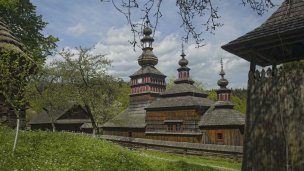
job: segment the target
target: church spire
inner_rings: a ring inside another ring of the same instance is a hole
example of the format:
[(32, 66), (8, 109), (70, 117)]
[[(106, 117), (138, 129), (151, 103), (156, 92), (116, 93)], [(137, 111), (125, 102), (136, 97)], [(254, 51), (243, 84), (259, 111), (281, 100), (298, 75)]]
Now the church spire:
[(221, 70), (219, 74), (221, 77), (218, 81), (217, 83), (219, 87), (220, 85), (220, 89), (219, 89), (216, 91), (218, 95), (218, 101), (230, 101), (231, 90), (227, 88), (228, 83), (229, 84), (228, 80), (224, 77), (225, 75), (225, 73), (223, 67), (223, 61), (221, 57)]
[(193, 84), (194, 82), (190, 77), (189, 70), (190, 72), (190, 68), (187, 67), (188, 63), (188, 60), (184, 57), (186, 56), (184, 52), (184, 46), (182, 42), (182, 50), (181, 57), (182, 57), (179, 61), (180, 68), (176, 69), (178, 70), (178, 79), (176, 80), (175, 81), (176, 84), (182, 83), (186, 83)]
[(149, 19), (146, 16), (146, 20), (144, 26), (143, 33), (144, 37), (141, 40), (143, 53), (139, 56), (138, 61), (139, 65), (143, 67), (146, 66), (152, 66), (154, 67), (158, 62), (158, 58), (154, 55), (152, 50), (153, 50), (152, 44), (154, 41), (153, 37), (151, 37), (152, 31), (153, 30), (149, 27), (150, 23)]

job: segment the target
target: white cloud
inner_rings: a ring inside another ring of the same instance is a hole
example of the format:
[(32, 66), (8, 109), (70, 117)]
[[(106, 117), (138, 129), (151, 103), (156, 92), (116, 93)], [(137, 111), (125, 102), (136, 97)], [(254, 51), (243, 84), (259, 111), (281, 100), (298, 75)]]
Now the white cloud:
[[(224, 51), (220, 48), (221, 44), (216, 44), (208, 43), (203, 47), (197, 49), (195, 44), (187, 45), (185, 48), (186, 58), (190, 61), (188, 66), (191, 70), (190, 73), (193, 79), (203, 82), (208, 89), (217, 88), (217, 80), (220, 78), (218, 74), (220, 70), (220, 58), (223, 58), (225, 72), (227, 79), (230, 81), (229, 88), (239, 88), (246, 87), (247, 81), (248, 64), (244, 60)], [(132, 46), (127, 42), (133, 37), (131, 36), (128, 25), (120, 28), (110, 28), (104, 36), (94, 47), (93, 54), (105, 54), (112, 62), (112, 67), (109, 68), (109, 74), (122, 78), (127, 81), (129, 81), (129, 76), (135, 72), (140, 68), (137, 61), (138, 56), (143, 52), (137, 47), (135, 52)], [(177, 76), (178, 60), (179, 62), (181, 51), (181, 42), (178, 36), (171, 34), (164, 37), (158, 36), (154, 39), (158, 39), (154, 44), (154, 54), (158, 57), (159, 61), (156, 67), (163, 73), (169, 77), (172, 76)], [(52, 58), (54, 59), (58, 59), (58, 55)], [(157, 34), (161, 36), (161, 33)], [(52, 59), (48, 59), (49, 62)]]
[(78, 24), (67, 28), (67, 33), (69, 33), (69, 34), (78, 36), (84, 33), (85, 31), (86, 33), (86, 27), (80, 23), (78, 23)]

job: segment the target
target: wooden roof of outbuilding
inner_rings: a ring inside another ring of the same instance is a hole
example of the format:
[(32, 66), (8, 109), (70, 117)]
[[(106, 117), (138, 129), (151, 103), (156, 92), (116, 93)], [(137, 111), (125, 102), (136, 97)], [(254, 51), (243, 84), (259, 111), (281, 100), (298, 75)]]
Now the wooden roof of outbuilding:
[(85, 112), (85, 110), (79, 105), (74, 105), (74, 104), (63, 110), (62, 109), (58, 110), (51, 110), (49, 114), (49, 115), (44, 111), (40, 113), (35, 117), (30, 120), (29, 124), (50, 124), (51, 122), (51, 118), (50, 115), (52, 116), (54, 121), (56, 121), (53, 123), (63, 124), (78, 123), (91, 122), (86, 115), (83, 119), (76, 118), (78, 119), (70, 118), (65, 118), (61, 119), (61, 117), (62, 117), (70, 111), (73, 110), (77, 109), (82, 111)]
[(282, 4), (261, 26), (230, 42), (222, 47), (223, 49), (236, 55), (248, 61), (252, 62), (252, 61), (259, 65), (264, 66), (275, 64), (278, 64), (290, 61), (302, 59), (304, 58), (304, 48), (303, 44), (304, 36), (304, 0), (290, 0), (292, 1), (285, 0)]

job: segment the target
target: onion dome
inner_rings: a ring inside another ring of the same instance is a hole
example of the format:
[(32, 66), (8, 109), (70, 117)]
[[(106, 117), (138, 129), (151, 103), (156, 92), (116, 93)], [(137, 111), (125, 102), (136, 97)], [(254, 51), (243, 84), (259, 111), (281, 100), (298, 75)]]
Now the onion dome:
[(143, 48), (142, 47), (143, 52), (142, 53), (138, 58), (138, 62), (140, 66), (155, 66), (158, 62), (158, 58), (154, 55), (152, 49), (153, 51), (152, 44), (154, 40), (150, 35), (152, 34), (152, 30), (149, 26), (149, 20), (146, 20), (143, 31), (144, 36), (141, 40)]
[(186, 55), (185, 54), (183, 50), (181, 55), (182, 59), (179, 60), (179, 65), (182, 67), (186, 67), (188, 64), (188, 60), (186, 59), (185, 58)]
[(221, 58), (221, 70), (219, 74), (221, 77), (220, 81), (219, 79), (217, 83), (220, 87), (221, 88), (226, 88), (226, 87), (229, 83), (227, 79), (224, 78), (225, 73), (223, 69), (223, 62)]

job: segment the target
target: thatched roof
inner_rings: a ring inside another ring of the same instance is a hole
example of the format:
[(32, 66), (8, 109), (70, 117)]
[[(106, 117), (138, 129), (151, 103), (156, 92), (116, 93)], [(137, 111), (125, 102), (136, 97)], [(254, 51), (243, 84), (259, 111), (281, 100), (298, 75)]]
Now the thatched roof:
[(51, 115), (49, 115), (44, 111), (40, 113), (29, 122), (29, 124), (50, 124), (51, 122), (51, 116), (53, 117), (54, 123), (61, 124), (83, 123), (89, 122), (91, 122), (91, 121), (86, 114), (80, 118), (75, 118), (67, 116), (65, 118), (64, 115), (65, 115), (72, 112), (77, 110), (78, 112), (79, 110), (83, 113), (85, 113), (85, 110), (79, 105), (72, 105), (67, 108), (63, 110), (51, 110), (49, 114)]
[(229, 52), (234, 54), (248, 61), (254, 62), (259, 65), (264, 66), (275, 64), (279, 64), (285, 62), (302, 59), (304, 58), (304, 48), (303, 44), (304, 36), (304, 0), (292, 0), (283, 2), (281, 6), (273, 13), (271, 17), (266, 20), (261, 26), (221, 47)]
[(105, 123), (102, 127), (107, 128), (107, 127), (122, 128), (145, 128), (146, 125), (145, 120), (146, 112), (144, 108), (148, 106), (150, 104), (148, 103), (142, 102), (144, 103), (131, 103), (127, 109), (109, 121)]
[(23, 45), (19, 42), (17, 38), (13, 36), (13, 34), (8, 27), (2, 18), (0, 16), (0, 48), (5, 48), (11, 50), (12, 50), (19, 53), (23, 53), (22, 48), (23, 50)]

